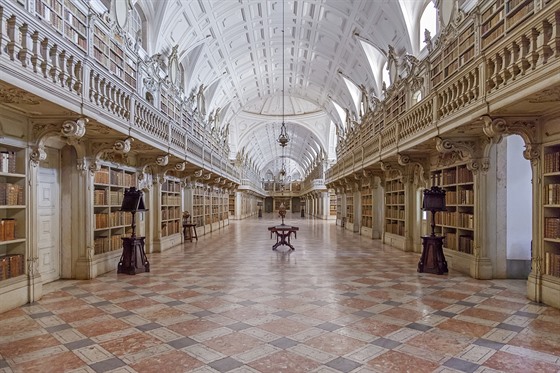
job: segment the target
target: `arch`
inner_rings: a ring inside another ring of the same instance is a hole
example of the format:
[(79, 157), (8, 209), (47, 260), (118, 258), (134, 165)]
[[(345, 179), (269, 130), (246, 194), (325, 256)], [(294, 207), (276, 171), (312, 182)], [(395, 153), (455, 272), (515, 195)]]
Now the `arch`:
[(430, 34), (431, 38), (435, 37), (438, 31), (438, 13), (437, 9), (431, 0), (427, 1), (424, 7), (419, 20), (419, 32), (423, 37), (419, 37), (419, 51), (426, 47), (427, 36), (426, 29)]

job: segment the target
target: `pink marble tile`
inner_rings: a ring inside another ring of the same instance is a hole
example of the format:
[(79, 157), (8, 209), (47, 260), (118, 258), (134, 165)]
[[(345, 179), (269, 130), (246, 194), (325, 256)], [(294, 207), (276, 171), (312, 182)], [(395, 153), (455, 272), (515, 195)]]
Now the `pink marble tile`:
[(437, 363), (414, 356), (391, 350), (367, 362), (367, 365), (372, 367), (380, 372), (387, 373), (431, 373), (440, 366)]
[(494, 311), (488, 310), (481, 308), (469, 308), (460, 313), (463, 316), (468, 316), (486, 320), (496, 321), (497, 322), (501, 322), (511, 316), (510, 314)]
[(102, 310), (95, 308), (85, 308), (87, 309), (82, 309), (74, 311), (62, 313), (57, 316), (67, 323), (71, 323), (77, 321), (86, 319), (91, 318), (105, 314)]
[(367, 345), (368, 344), (364, 342), (359, 340), (334, 333), (327, 333), (304, 342), (305, 344), (320, 350), (330, 353), (342, 356), (354, 351)]
[(60, 344), (60, 342), (49, 334), (45, 334), (15, 341), (7, 342), (0, 344), (0, 354), (5, 358), (13, 358), (20, 355), (39, 350), (49, 347), (56, 346)]
[(128, 301), (126, 301), (121, 303), (117, 303), (118, 306), (128, 310), (133, 310), (141, 308), (145, 308), (154, 305), (158, 304), (158, 302), (152, 299), (148, 298), (143, 298), (134, 300)]
[(281, 351), (252, 362), (247, 365), (261, 373), (278, 373), (283, 372), (287, 373), (304, 372), (309, 372), (319, 367), (321, 364), (312, 360), (288, 351)]
[(227, 335), (215, 338), (209, 340), (204, 342), (205, 345), (214, 350), (222, 353), (225, 355), (229, 356), (241, 353), (247, 351), (264, 344), (265, 343), (260, 340), (243, 333), (239, 333), (235, 333), (227, 334)]
[(375, 320), (368, 319), (364, 319), (352, 324), (348, 325), (347, 328), (355, 329), (356, 330), (370, 334), (374, 336), (378, 336), (382, 337), (394, 332), (400, 329), (401, 327), (397, 325), (387, 323)]
[(191, 290), (184, 290), (180, 291), (166, 294), (166, 296), (173, 298), (178, 300), (185, 299), (201, 295), (201, 293)]
[(426, 313), (418, 311), (399, 307), (396, 307), (382, 312), (383, 315), (389, 316), (395, 318), (412, 322), (422, 319)]
[(220, 315), (236, 320), (241, 321), (246, 320), (257, 317), (266, 315), (268, 312), (261, 310), (248, 307), (242, 307), (230, 310), (220, 313)]
[(54, 355), (46, 356), (19, 364), (15, 370), (15, 372), (35, 373), (53, 373), (68, 372), (82, 367), (85, 368), (86, 364), (79, 358), (71, 352), (64, 352)]
[(474, 338), (479, 338), (488, 333), (493, 328), (491, 327), (482, 325), (468, 322), (461, 320), (454, 319), (448, 319), (437, 325), (438, 330), (439, 329), (451, 331), (467, 336)]
[(407, 344), (422, 349), (424, 349), (442, 354), (456, 355), (465, 349), (471, 343), (472, 339), (469, 337), (437, 330), (433, 330), (427, 333), (423, 333), (405, 342)]
[(302, 323), (293, 320), (287, 319), (279, 319), (271, 322), (260, 325), (259, 328), (281, 336), (289, 336), (303, 331), (309, 328), (308, 326)]
[(124, 322), (119, 320), (112, 320), (110, 321), (105, 321), (87, 325), (76, 328), (79, 332), (89, 337), (93, 337), (98, 336), (109, 333), (126, 329), (132, 327)]
[(220, 327), (220, 325), (216, 323), (207, 320), (201, 319), (194, 319), (170, 325), (167, 328), (180, 334), (186, 336), (190, 336), (211, 330)]
[(189, 372), (204, 365), (204, 363), (181, 351), (177, 351), (175, 350), (143, 359), (139, 362), (131, 365), (134, 370), (139, 373), (178, 373)]
[(136, 333), (111, 340), (106, 342), (100, 343), (101, 347), (102, 347), (109, 352), (117, 356), (121, 357), (127, 354), (130, 354), (142, 351), (149, 348), (162, 343), (161, 341), (156, 338), (144, 333)]
[(502, 351), (498, 351), (485, 362), (484, 366), (501, 371), (509, 373), (526, 373), (530, 372), (547, 373), (557, 373), (560, 369), (560, 365), (556, 365), (541, 361), (539, 361), (523, 356), (518, 356)]

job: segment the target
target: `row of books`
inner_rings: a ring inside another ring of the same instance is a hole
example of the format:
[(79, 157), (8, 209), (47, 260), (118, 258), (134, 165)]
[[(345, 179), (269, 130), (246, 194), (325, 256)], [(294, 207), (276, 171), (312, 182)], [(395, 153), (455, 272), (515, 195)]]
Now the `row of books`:
[(11, 205), (9, 206), (18, 205), (25, 205), (24, 196), (24, 187), (20, 185), (10, 183), (0, 182), (0, 205)]
[(110, 213), (98, 213), (94, 214), (95, 220), (95, 227), (96, 229), (113, 227), (127, 225), (131, 225), (132, 221), (132, 216), (129, 212), (119, 211), (114, 211)]
[(132, 186), (136, 185), (136, 178), (135, 174), (128, 173), (118, 170), (111, 170), (103, 168), (96, 172), (94, 176), (94, 183), (101, 184), (109, 184), (119, 186)]
[(545, 188), (545, 204), (549, 204), (554, 205), (560, 204), (560, 184), (548, 184)]
[(553, 276), (560, 277), (560, 254), (553, 253), (549, 252), (545, 252), (545, 259), (544, 268), (545, 274)]
[(20, 254), (13, 255), (0, 256), (0, 280), (4, 280), (22, 275), (25, 273), (25, 263), (24, 256)]
[(399, 181), (388, 181), (385, 186), (385, 190), (386, 192), (399, 191), (403, 191), (404, 189), (404, 185)]
[(174, 192), (179, 193), (181, 192), (181, 187), (180, 183), (172, 181), (166, 180), (162, 185), (162, 191)]
[(107, 252), (118, 250), (122, 248), (122, 239), (123, 235), (116, 234), (118, 235), (111, 235), (111, 237), (105, 236), (99, 236), (94, 239), (94, 254), (96, 255), (101, 254)]
[(394, 204), (404, 204), (405, 202), (405, 198), (404, 194), (386, 194), (385, 202), (389, 205)]
[(556, 239), (560, 239), (560, 218), (558, 217), (545, 217), (544, 220), (544, 236), (545, 238)]
[(508, 15), (506, 22), (508, 28), (515, 26), (518, 22), (522, 21), (525, 17), (533, 13), (534, 7), (534, 3), (535, 2), (531, 1), (524, 6), (520, 8), (514, 14), (510, 16)]
[(404, 234), (404, 223), (400, 222), (387, 222), (386, 225), (386, 232), (394, 234), (403, 236)]
[(560, 172), (560, 150), (559, 152), (555, 152), (546, 154), (544, 156), (544, 173), (549, 173)]
[(16, 173), (16, 153), (11, 151), (1, 151), (0, 154), (0, 172), (5, 173)]
[(179, 221), (172, 221), (168, 222), (162, 223), (161, 234), (162, 236), (166, 236), (178, 233), (180, 232), (180, 226)]
[(116, 191), (110, 190), (112, 191), (100, 190), (99, 189), (94, 191), (94, 205), (102, 205), (121, 206), (124, 196), (123, 191)]
[(400, 219), (404, 220), (405, 216), (405, 212), (404, 208), (388, 208), (386, 211), (386, 218), (395, 219)]
[(3, 218), (0, 222), (0, 241), (6, 241), (15, 240), (16, 238), (16, 229), (17, 221), (14, 219), (7, 218)]
[(177, 206), (181, 205), (181, 196), (179, 195), (171, 195), (163, 194), (162, 197), (162, 204), (165, 205), (173, 205)]
[(173, 207), (171, 208), (166, 208), (162, 209), (162, 220), (174, 219), (178, 219), (181, 217), (181, 213), (179, 207)]
[(466, 204), (469, 205), (474, 204), (474, 190), (460, 190), (458, 191), (446, 191), (446, 195), (445, 199), (447, 205)]

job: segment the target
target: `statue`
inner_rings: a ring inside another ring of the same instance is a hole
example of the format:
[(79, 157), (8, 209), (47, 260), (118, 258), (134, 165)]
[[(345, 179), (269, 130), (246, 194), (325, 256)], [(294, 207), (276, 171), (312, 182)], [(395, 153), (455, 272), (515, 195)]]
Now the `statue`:
[(426, 47), (430, 53), (433, 49), (433, 47), (431, 35), (430, 31), (427, 29), (425, 29), (424, 32), (424, 42), (426, 45)]
[(365, 116), (369, 111), (369, 102), (368, 93), (366, 87), (362, 84), (361, 83), (359, 87), (361, 91), (361, 104), (360, 108), (361, 110), (361, 114), (360, 112), (361, 117)]
[(201, 84), (198, 91), (197, 96), (197, 106), (199, 114), (203, 117), (206, 115), (205, 101), (204, 92), (204, 86), (205, 85)]
[(346, 130), (350, 129), (352, 126), (352, 120), (349, 109), (347, 108), (345, 108), (346, 118), (345, 117)]
[(216, 126), (219, 127), (220, 127), (221, 115), (221, 108), (219, 107), (217, 107), (214, 112), (214, 121)]

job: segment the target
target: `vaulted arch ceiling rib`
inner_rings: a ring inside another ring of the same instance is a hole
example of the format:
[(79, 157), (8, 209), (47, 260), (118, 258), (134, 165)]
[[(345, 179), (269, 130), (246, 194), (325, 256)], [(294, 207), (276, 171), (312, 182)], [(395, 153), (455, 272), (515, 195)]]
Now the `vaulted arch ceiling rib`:
[(221, 112), (222, 126), (230, 125), (230, 147), (235, 154), (244, 147), (261, 173), (280, 156), (280, 149), (276, 142), (280, 126), (278, 103), (282, 96), (282, 87), (284, 82), (284, 99), (291, 111), (289, 119), (292, 134), (290, 159), (298, 164), (299, 171), (303, 176), (313, 167), (316, 159), (325, 155), (330, 159), (334, 159), (333, 128), (342, 122), (334, 102), (344, 108), (355, 108), (356, 97), (348, 90), (343, 76), (337, 73), (340, 69), (351, 81), (378, 92), (379, 80), (355, 33), (385, 50), (390, 43), (398, 53), (411, 52), (410, 28), (420, 6), (413, 4), (414, 0), (384, 1), (360, 0), (349, 1), (333, 0), (267, 0), (223, 1), (211, 0), (183, 1), (138, 0), (139, 6), (144, 10), (152, 39), (150, 54), (160, 53), (165, 57), (174, 45), (179, 45), (179, 53), (186, 75), (184, 90), (188, 95), (202, 84), (210, 89), (205, 93), (207, 113), (218, 107), (226, 110)]

